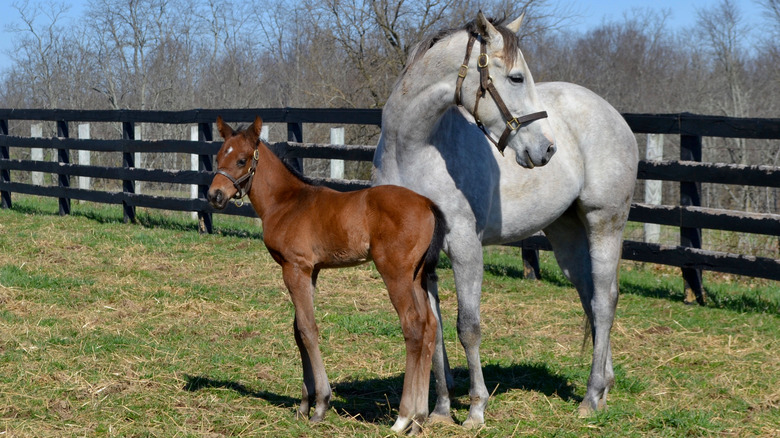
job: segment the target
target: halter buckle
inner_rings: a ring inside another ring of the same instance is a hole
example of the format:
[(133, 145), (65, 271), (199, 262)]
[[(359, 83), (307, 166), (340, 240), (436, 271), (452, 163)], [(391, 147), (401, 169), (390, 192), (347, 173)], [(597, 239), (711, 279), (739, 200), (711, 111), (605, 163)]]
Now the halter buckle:
[(489, 61), (489, 57), (487, 53), (480, 53), (477, 64), (479, 68), (484, 68), (488, 66)]
[(516, 117), (512, 119), (507, 121), (507, 127), (510, 131), (514, 131), (520, 128), (521, 124), (521, 123)]
[(463, 78), (465, 78), (467, 74), (468, 70), (468, 66), (464, 64), (462, 64), (459, 70), (458, 77)]

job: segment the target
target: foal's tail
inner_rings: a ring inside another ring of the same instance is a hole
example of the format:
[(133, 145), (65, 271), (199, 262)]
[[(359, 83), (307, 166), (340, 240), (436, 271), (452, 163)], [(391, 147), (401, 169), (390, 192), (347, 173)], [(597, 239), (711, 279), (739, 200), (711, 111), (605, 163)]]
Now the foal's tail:
[(414, 276), (416, 278), (421, 266), (423, 266), (424, 283), (429, 278), (437, 280), (435, 271), (438, 263), (440, 251), (442, 250), (444, 243), (444, 239), (446, 231), (446, 220), (442, 212), (436, 204), (431, 201), (430, 208), (434, 218), (434, 230), (430, 244), (423, 258), (415, 269)]

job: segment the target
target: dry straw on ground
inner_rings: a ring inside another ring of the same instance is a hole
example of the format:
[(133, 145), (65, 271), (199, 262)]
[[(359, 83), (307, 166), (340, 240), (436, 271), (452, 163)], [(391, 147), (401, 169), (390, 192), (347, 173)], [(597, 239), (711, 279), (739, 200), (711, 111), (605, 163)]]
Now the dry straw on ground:
[[(78, 215), (70, 217), (1, 210), (0, 219), (0, 432), (7, 436), (244, 436), (388, 436), (399, 401), (403, 368), (403, 339), (380, 277), (371, 266), (321, 272), (315, 310), (321, 329), (321, 347), (334, 391), (333, 406), (324, 423), (314, 426), (296, 420), (294, 413), (300, 397), (300, 360), (292, 336), (292, 309), (278, 270), (258, 238), (225, 235), (199, 236), (195, 231), (97, 221)], [(578, 298), (545, 254), (542, 283), (518, 279), (519, 256), (513, 249), (488, 249), (482, 308), (483, 345), (481, 350), (487, 383), (493, 393), (484, 430), (468, 432), (456, 425), (425, 426), (423, 436), (780, 436), (780, 367), (778, 314), (685, 306), (678, 300), (651, 296), (669, 286), (662, 272), (635, 263), (623, 278), (644, 275), (651, 286), (623, 283), (632, 292), (622, 295), (612, 337), (618, 383), (610, 394), (610, 409), (589, 419), (576, 418), (576, 407), (584, 392), (590, 365), (589, 347), (582, 351), (582, 313)], [(456, 378), (455, 418), (462, 421), (468, 409), (468, 385), (463, 354), (455, 335), (456, 301), (451, 270), (440, 268), (446, 343)], [(763, 290), (779, 292), (776, 284), (763, 282)]]

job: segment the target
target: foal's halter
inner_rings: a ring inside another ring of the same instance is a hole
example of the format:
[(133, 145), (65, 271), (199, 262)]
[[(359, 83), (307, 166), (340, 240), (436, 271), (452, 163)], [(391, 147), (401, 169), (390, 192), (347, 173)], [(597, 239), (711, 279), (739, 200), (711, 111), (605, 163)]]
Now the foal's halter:
[[(259, 139), (253, 153), (251, 165), (247, 173), (236, 179), (222, 169), (217, 169), (216, 173), (222, 175), (232, 182), (232, 183), (237, 190), (232, 199), (237, 199), (236, 203), (239, 207), (243, 205), (242, 199), (248, 194), (251, 188), (254, 175), (255, 175), (257, 165), (259, 158)], [(246, 182), (245, 188), (241, 186)]]
[[(490, 141), (494, 144), (502, 155), (507, 144), (510, 133), (518, 129), (523, 125), (532, 121), (548, 117), (547, 111), (541, 111), (518, 117), (513, 116), (496, 89), (489, 73), (489, 57), (486, 52), (486, 40), (480, 36), (480, 52), (477, 63), (480, 74), (480, 85), (477, 91), (474, 109), (471, 113), (479, 127)], [(481, 98), (485, 96), (487, 92), (492, 96), (506, 122), (506, 128), (497, 143), (478, 117), (477, 112)], [(462, 106), (461, 93), (462, 84), (466, 76), (472, 49), (477, 38), (477, 34), (471, 33), (467, 45), (466, 54), (462, 65), (459, 70), (455, 93), (455, 101), (458, 106)]]

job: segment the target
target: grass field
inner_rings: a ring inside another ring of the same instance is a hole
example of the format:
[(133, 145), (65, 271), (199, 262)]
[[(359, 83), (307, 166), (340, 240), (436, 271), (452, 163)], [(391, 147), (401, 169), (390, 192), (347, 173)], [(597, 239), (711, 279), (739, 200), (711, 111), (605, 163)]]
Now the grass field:
[[(192, 219), (155, 211), (139, 211), (140, 224), (122, 224), (121, 208), (74, 204), (71, 217), (56, 216), (56, 201), (15, 197), (13, 210), (0, 210), (0, 435), (17, 437), (102, 436), (172, 437), (271, 436), (390, 436), (400, 396), (404, 355), (401, 331), (380, 279), (372, 266), (321, 272), (316, 302), (322, 350), (334, 394), (331, 410), (323, 423), (314, 426), (295, 420), (302, 372), (292, 333), (293, 309), (281, 280), (280, 270), (267, 254), (253, 220), (215, 216), (217, 235), (198, 235)], [(610, 409), (583, 420), (576, 415), (590, 369), (590, 346), (582, 350), (582, 311), (576, 294), (548, 253), (542, 253), (542, 281), (524, 281), (517, 249), (487, 248), (482, 307), (483, 342), (481, 350), (486, 381), (493, 394), (486, 415), (487, 426), (477, 432), (446, 425), (426, 426), (425, 436), (670, 436), (780, 436), (780, 287), (777, 282), (704, 273), (710, 301), (707, 307), (683, 305), (680, 272), (669, 267), (624, 263), (621, 273), (621, 297), (612, 334), (617, 383), (610, 393)], [(455, 419), (464, 421), (468, 408), (468, 384), (464, 356), (455, 334), (456, 302), (452, 274), (445, 257), (439, 268), (446, 343), (456, 375)]]

